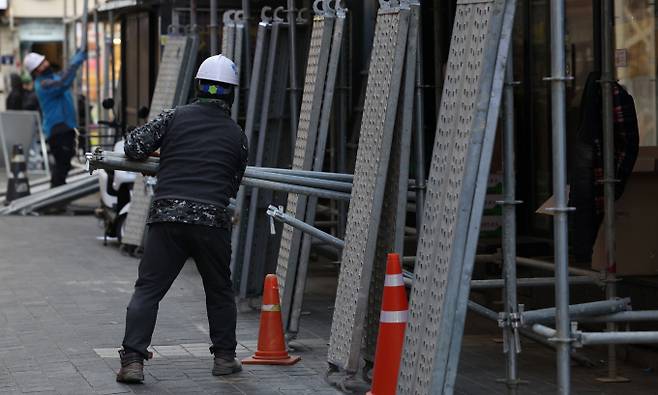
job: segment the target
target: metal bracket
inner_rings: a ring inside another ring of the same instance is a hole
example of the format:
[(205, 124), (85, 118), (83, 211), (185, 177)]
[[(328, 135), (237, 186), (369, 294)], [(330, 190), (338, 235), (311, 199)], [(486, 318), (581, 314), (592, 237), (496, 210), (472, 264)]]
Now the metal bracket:
[(305, 25), (309, 23), (310, 17), (310, 12), (308, 8), (303, 8), (298, 11), (298, 15), (296, 19), (296, 23), (299, 25)]
[(223, 13), (222, 20), (225, 25), (235, 23), (235, 19), (236, 10), (228, 10)]
[(274, 9), (273, 16), (273, 20), (274, 22), (283, 23), (287, 20), (286, 19), (285, 17), (281, 17), (280, 14), (281, 13), (284, 11), (285, 11), (285, 7), (281, 6)]
[(263, 23), (271, 23), (273, 19), (272, 14), (272, 7), (266, 6), (264, 6), (261, 10), (260, 16), (262, 24)]
[(504, 86), (511, 86), (513, 87), (522, 85), (522, 82), (520, 81), (512, 81), (510, 82), (506, 82), (505, 81)]

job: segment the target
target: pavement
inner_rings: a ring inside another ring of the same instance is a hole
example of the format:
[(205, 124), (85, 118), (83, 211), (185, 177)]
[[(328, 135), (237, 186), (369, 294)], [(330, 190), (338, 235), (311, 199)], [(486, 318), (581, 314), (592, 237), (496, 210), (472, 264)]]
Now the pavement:
[[(243, 372), (229, 377), (218, 378), (211, 375), (212, 358), (208, 352), (208, 328), (201, 280), (194, 265), (187, 264), (161, 304), (152, 348), (155, 357), (146, 363), (144, 384), (131, 386), (115, 383), (115, 373), (120, 366), (117, 351), (123, 336), (125, 313), (137, 272), (138, 260), (121, 254), (116, 246), (104, 246), (99, 238), (103, 228), (90, 216), (45, 216), (41, 217), (0, 217), (0, 394), (255, 394), (341, 394), (325, 381), (327, 341), (329, 337), (336, 277), (336, 265), (315, 263), (313, 274), (308, 284), (303, 317), (295, 354), (302, 356), (302, 361), (291, 367), (263, 366), (245, 366)], [(455, 393), (465, 395), (507, 394), (505, 386), (496, 380), (505, 377), (505, 364), (496, 324), (468, 315)], [(632, 382), (624, 384), (607, 384), (599, 382), (595, 378), (605, 376), (604, 348), (585, 351), (598, 367), (572, 366), (572, 394), (655, 394), (658, 387), (658, 375), (649, 368), (620, 362), (620, 372)], [(528, 382), (519, 389), (519, 394), (556, 394), (554, 351), (524, 339), (519, 362), (520, 378)], [(258, 328), (258, 312), (250, 311), (238, 314), (238, 358), (250, 356), (256, 347)]]
[[(301, 362), (291, 367), (265, 366), (245, 366), (243, 372), (229, 377), (219, 378), (211, 376), (212, 358), (209, 353), (208, 327), (201, 281), (194, 264), (187, 264), (161, 304), (153, 344), (154, 358), (146, 363), (144, 384), (131, 386), (115, 383), (115, 373), (120, 365), (117, 352), (122, 340), (126, 308), (137, 273), (138, 260), (120, 254), (117, 248), (103, 245), (98, 238), (103, 230), (92, 217), (49, 216), (45, 217), (0, 217), (0, 394), (113, 394), (128, 393), (151, 394), (327, 394), (339, 393), (325, 382), (327, 323), (310, 324), (300, 334), (298, 343), (305, 345)], [(240, 313), (237, 332), (239, 358), (250, 356), (256, 347), (258, 328), (258, 312)]]

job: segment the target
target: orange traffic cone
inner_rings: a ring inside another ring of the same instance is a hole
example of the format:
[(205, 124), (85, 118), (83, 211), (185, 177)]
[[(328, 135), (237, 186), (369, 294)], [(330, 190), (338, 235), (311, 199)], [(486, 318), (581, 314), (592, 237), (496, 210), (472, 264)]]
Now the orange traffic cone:
[(406, 326), (408, 318), (408, 302), (400, 262), (399, 254), (388, 254), (379, 330), (375, 358), (372, 387), (368, 395), (395, 395)]
[(261, 312), (257, 351), (252, 357), (242, 360), (242, 364), (281, 365), (291, 365), (302, 359), (298, 356), (291, 356), (288, 354), (284, 340), (283, 329), (277, 278), (275, 274), (268, 274), (265, 279), (263, 301)]

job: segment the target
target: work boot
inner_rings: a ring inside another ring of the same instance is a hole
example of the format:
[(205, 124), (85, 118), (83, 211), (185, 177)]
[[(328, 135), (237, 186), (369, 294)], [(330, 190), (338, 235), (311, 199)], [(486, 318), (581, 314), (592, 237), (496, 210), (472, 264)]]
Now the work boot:
[(242, 371), (242, 366), (240, 362), (235, 358), (231, 356), (214, 356), (214, 364), (212, 372), (213, 376), (220, 376), (233, 374)]
[(117, 382), (128, 383), (141, 383), (144, 379), (143, 369), (144, 365), (144, 356), (138, 353), (124, 350), (120, 350), (119, 352), (121, 360), (121, 368), (117, 375), (116, 380)]

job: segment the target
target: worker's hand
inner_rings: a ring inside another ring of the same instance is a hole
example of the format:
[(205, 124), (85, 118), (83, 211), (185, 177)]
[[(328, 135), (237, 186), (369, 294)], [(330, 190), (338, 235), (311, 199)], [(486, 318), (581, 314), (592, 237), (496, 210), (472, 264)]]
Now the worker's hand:
[(87, 58), (87, 53), (86, 49), (81, 49), (76, 52), (71, 62), (74, 64), (80, 64), (84, 62)]

